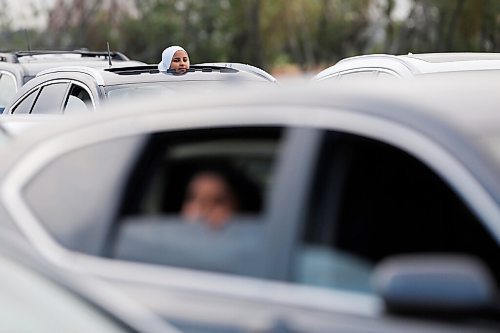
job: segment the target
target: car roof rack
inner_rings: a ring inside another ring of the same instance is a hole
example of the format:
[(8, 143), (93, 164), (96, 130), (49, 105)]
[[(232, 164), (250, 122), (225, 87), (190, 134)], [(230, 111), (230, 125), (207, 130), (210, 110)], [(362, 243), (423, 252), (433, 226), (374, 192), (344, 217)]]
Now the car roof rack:
[[(79, 55), (83, 58), (87, 58), (108, 57), (108, 51), (99, 51), (77, 50), (68, 51), (64, 50), (32, 50), (30, 51), (22, 51), (4, 52), (0, 52), (0, 62), (19, 63), (19, 59), (23, 57), (43, 55), (59, 55), (72, 54)], [(112, 60), (126, 61), (130, 59), (121, 52), (110, 52), (109, 54)]]
[[(114, 73), (120, 75), (137, 75), (146, 73), (153, 74), (161, 73), (156, 65), (146, 65), (144, 66), (118, 67), (103, 69), (106, 71)], [(235, 73), (240, 72), (236, 69), (222, 66), (196, 65), (192, 65), (186, 72), (212, 72), (231, 73)], [(168, 70), (167, 73), (175, 74), (177, 72), (174, 70)]]
[(271, 82), (277, 83), (277, 80), (272, 75), (261, 69), (252, 65), (240, 63), (228, 62), (216, 62), (214, 63), (202, 63), (194, 65), (196, 66), (214, 66), (230, 68), (235, 69), (240, 71), (244, 71), (252, 73), (261, 77)]

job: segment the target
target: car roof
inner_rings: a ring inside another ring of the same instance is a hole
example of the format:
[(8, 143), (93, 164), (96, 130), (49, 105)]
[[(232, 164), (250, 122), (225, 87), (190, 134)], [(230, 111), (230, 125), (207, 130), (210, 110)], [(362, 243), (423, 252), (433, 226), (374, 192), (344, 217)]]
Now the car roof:
[(500, 69), (500, 53), (491, 53), (469, 52), (467, 53), (432, 53), (399, 55), (379, 54), (373, 54), (350, 57), (341, 60), (333, 66), (327, 68), (316, 75), (315, 80), (321, 80), (333, 75), (339, 73), (354, 69), (383, 69), (392, 70), (403, 76), (413, 76), (421, 74), (426, 74), (442, 72), (466, 71), (496, 70)]
[(102, 51), (74, 50), (73, 51), (57, 50), (31, 50), (27, 51), (14, 51), (0, 52), (0, 62), (21, 63), (45, 61), (52, 59), (58, 60), (63, 59), (108, 59), (108, 57), (114, 60), (122, 61), (131, 60), (126, 56), (120, 52)]
[(145, 82), (163, 82), (167, 81), (176, 82), (199, 81), (230, 81), (234, 80), (240, 82), (244, 81), (253, 82), (277, 82), (272, 76), (267, 77), (259, 73), (239, 68), (231, 67), (223, 65), (206, 64), (200, 65), (192, 65), (189, 72), (183, 75), (177, 75), (169, 73), (163, 73), (159, 71), (157, 65), (120, 66), (114, 66), (110, 68), (82, 66), (61, 66), (48, 69), (39, 73), (38, 78), (47, 75), (66, 75), (72, 73), (84, 73), (93, 77), (99, 85), (108, 86), (123, 84), (129, 84)]
[(59, 66), (76, 66), (84, 64), (86, 66), (98, 68), (104, 68), (109, 66), (109, 56), (111, 59), (113, 66), (134, 66), (143, 65), (143, 62), (131, 60), (126, 56), (118, 52), (102, 52), (78, 50), (76, 51), (49, 51), (28, 51), (0, 52), (0, 67), (11, 70), (22, 71), (24, 76), (34, 76), (43, 70)]

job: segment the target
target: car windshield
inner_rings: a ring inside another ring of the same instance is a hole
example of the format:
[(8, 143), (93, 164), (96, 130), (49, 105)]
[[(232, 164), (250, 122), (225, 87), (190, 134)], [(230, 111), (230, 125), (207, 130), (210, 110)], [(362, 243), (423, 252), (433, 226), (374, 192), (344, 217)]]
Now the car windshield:
[(174, 94), (175, 90), (167, 84), (159, 82), (160, 83), (147, 83), (137, 84), (121, 85), (117, 86), (109, 87), (106, 92), (109, 100), (120, 100), (124, 98), (128, 99), (132, 99), (136, 97), (158, 94)]
[[(126, 99), (133, 99), (137, 97), (159, 94), (173, 96), (184, 90), (193, 91), (197, 93), (210, 92), (222, 88), (229, 87), (229, 85), (234, 86), (235, 81), (196, 81), (174, 82), (147, 82), (109, 86), (105, 88), (108, 99), (112, 101), (116, 101)], [(243, 85), (254, 84), (261, 84), (261, 82), (255, 81), (244, 81), (236, 83)], [(262, 81), (267, 84), (268, 82)]]

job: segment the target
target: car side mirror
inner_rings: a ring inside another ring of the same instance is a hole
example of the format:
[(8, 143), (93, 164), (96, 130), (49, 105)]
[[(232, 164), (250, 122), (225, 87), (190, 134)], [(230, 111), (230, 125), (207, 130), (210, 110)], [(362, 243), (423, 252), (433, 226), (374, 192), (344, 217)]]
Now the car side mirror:
[(496, 287), (491, 274), (484, 264), (477, 259), (471, 257), (455, 255), (427, 255), (407, 255), (388, 258), (378, 265), (374, 271), (373, 282), (375, 291), (384, 301), (389, 311), (396, 312), (427, 313), (445, 313), (449, 314), (474, 312), (492, 308), (496, 301)]

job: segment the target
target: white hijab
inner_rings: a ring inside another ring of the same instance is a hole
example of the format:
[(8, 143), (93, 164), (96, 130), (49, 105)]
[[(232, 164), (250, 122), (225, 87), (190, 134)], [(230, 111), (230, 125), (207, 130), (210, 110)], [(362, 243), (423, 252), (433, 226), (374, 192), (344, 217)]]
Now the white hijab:
[(178, 46), (171, 46), (167, 48), (162, 52), (162, 60), (158, 65), (158, 69), (162, 72), (167, 72), (170, 67), (171, 62), (173, 57), (176, 52), (180, 50), (185, 51), (182, 47)]

